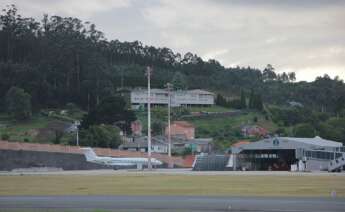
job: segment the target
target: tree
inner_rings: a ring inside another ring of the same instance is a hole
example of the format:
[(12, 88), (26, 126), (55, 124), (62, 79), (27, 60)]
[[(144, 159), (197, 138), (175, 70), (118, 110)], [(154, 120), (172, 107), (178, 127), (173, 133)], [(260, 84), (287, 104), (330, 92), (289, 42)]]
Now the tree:
[(277, 80), (278, 79), (280, 81), (285, 82), (283, 83), (289, 82), (289, 77), (287, 73), (285, 72), (281, 73), (283, 74), (278, 74)]
[(154, 122), (153, 120), (152, 127), (152, 134), (155, 135), (162, 135), (163, 133), (164, 128), (165, 126), (163, 122), (161, 121), (155, 120)]
[(254, 103), (255, 99), (254, 101), (255, 95), (255, 94), (252, 88), (250, 94), (249, 99), (249, 103), (248, 108), (253, 109), (254, 107), (254, 105), (255, 101)]
[(229, 106), (227, 101), (221, 94), (217, 94), (215, 102), (217, 106), (218, 105), (223, 107), (227, 107)]
[(289, 81), (294, 82), (296, 80), (296, 76), (295, 72), (290, 72), (289, 71), (288, 76)]
[(174, 76), (173, 75), (172, 83), (174, 87), (174, 89), (179, 90), (183, 90), (187, 89), (187, 83), (185, 75), (184, 75), (180, 72), (176, 72)]
[(246, 97), (245, 93), (242, 89), (241, 91), (241, 101), (240, 99), (241, 103), (241, 108), (243, 109), (247, 108)]
[[(273, 66), (269, 64), (262, 70), (250, 67), (232, 67), (226, 68), (214, 60), (204, 61), (194, 53), (186, 53), (184, 57), (168, 48), (160, 48), (145, 45), (139, 41), (127, 42), (122, 42), (118, 40), (106, 40), (102, 32), (98, 31), (95, 25), (73, 17), (65, 17), (45, 15), (42, 21), (37, 21), (33, 18), (21, 16), (14, 5), (6, 6), (0, 13), (0, 97), (4, 98), (8, 90), (14, 85), (22, 88), (31, 95), (32, 108), (39, 109), (50, 107), (62, 108), (70, 101), (89, 112), (94, 110), (104, 97), (113, 96), (125, 83), (125, 87), (145, 87), (147, 82), (144, 74), (145, 66), (150, 65), (155, 66), (155, 72), (151, 82), (153, 87), (162, 88), (166, 82), (171, 82), (173, 78), (176, 84), (175, 89), (183, 89), (187, 88), (212, 90), (221, 93), (237, 93), (240, 88), (248, 91), (255, 87), (255, 94), (260, 94), (264, 102), (273, 105), (283, 105), (288, 100), (298, 101), (314, 110), (321, 110), (332, 115), (342, 110), (343, 104), (338, 104), (339, 97), (345, 92), (345, 86), (344, 81), (337, 78), (332, 79), (327, 75), (318, 78), (312, 82), (298, 82), (291, 86), (290, 82), (294, 82), (295, 77), (293, 73), (281, 73), (278, 80)], [(5, 101), (0, 101), (0, 111), (6, 111)]]
[(251, 92), (249, 102), (249, 108), (251, 109), (255, 109), (261, 111), (263, 110), (263, 104), (262, 99), (260, 94), (256, 94), (252, 89)]
[(267, 65), (263, 71), (263, 79), (264, 81), (275, 80), (277, 77), (276, 73), (273, 71), (275, 70), (271, 64), (267, 64)]
[(23, 120), (28, 119), (30, 118), (32, 113), (31, 110), (31, 96), (22, 89), (17, 87), (13, 87), (8, 90), (8, 91), (6, 95), (6, 99), (7, 111), (11, 116), (17, 120)]
[(323, 138), (337, 141), (345, 143), (345, 118), (332, 118), (327, 121), (323, 123), (321, 123), (319, 131), (320, 131), (320, 136)]
[(119, 148), (117, 147), (121, 144), (120, 133), (120, 129), (116, 127), (109, 125), (105, 125), (101, 124), (103, 125), (93, 125), (91, 126), (87, 129), (82, 129), (80, 132), (80, 144), (83, 146), (101, 147), (106, 148)]
[(312, 125), (307, 123), (302, 123), (304, 124), (299, 124), (295, 126), (293, 132), (294, 132), (294, 136), (297, 137), (307, 138), (311, 138), (315, 137), (316, 134), (315, 133), (316, 130), (315, 129)]
[(111, 125), (115, 125), (125, 132), (130, 133), (131, 131), (130, 126), (131, 122), (136, 120), (135, 113), (131, 110), (127, 109), (126, 103), (123, 97), (117, 96), (112, 96), (114, 97), (109, 97), (105, 99), (93, 110), (86, 115), (83, 119), (81, 125), (82, 128), (87, 129), (93, 125), (106, 124)]

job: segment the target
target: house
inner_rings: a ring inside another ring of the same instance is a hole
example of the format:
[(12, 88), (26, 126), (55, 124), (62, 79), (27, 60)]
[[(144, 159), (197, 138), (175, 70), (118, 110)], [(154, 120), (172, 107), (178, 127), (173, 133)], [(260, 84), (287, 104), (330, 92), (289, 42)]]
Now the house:
[[(170, 95), (171, 105), (172, 107), (189, 106), (210, 106), (214, 105), (214, 98), (215, 94), (204, 90), (196, 89), (194, 90), (181, 90), (171, 91)], [(147, 101), (148, 97), (147, 90), (139, 88), (131, 91), (130, 98), (131, 104), (133, 109), (139, 108), (140, 105), (147, 105)], [(151, 105), (167, 105), (169, 101), (168, 91), (164, 89), (151, 89)]]
[[(208, 153), (212, 151), (213, 144), (212, 146), (213, 138), (207, 138), (187, 139), (183, 137), (176, 136), (171, 138), (171, 144), (172, 152), (181, 153), (187, 148), (191, 148), (192, 153)], [(120, 144), (119, 149), (123, 150), (136, 151), (147, 152), (148, 148), (147, 136), (143, 136), (141, 137), (134, 138), (130, 141), (126, 141), (121, 146)], [(151, 140), (151, 151), (158, 153), (168, 153), (168, 138), (164, 136), (154, 136)]]
[(290, 107), (298, 107), (303, 108), (304, 106), (302, 103), (294, 101), (289, 101), (288, 103)]
[[(148, 150), (148, 145), (147, 136), (142, 136), (140, 137), (135, 137), (131, 140), (128, 140), (124, 142), (119, 147), (119, 149), (124, 150), (134, 151), (147, 152)], [(159, 139), (155, 139), (155, 137), (154, 136), (151, 140), (151, 152), (162, 153), (167, 153), (168, 151), (168, 143)]]
[(173, 144), (173, 148), (175, 152), (183, 151), (183, 149), (188, 148), (190, 148), (193, 154), (200, 153), (208, 153), (212, 152), (213, 148), (212, 141), (213, 143), (213, 139), (211, 138), (197, 138), (195, 139), (182, 139), (180, 140), (176, 139), (172, 142)]
[(268, 133), (268, 129), (267, 131), (266, 129), (256, 125), (246, 125), (241, 128), (242, 134), (245, 137), (267, 137)]
[(133, 122), (132, 121), (131, 126), (132, 134), (135, 136), (141, 136), (142, 134), (142, 125), (140, 121), (138, 120), (137, 120)]
[[(192, 124), (186, 121), (174, 121), (171, 125), (171, 131), (170, 129), (171, 135), (172, 136), (182, 136), (186, 138), (187, 139), (194, 139), (195, 137), (195, 126)], [(165, 129), (165, 135), (168, 136), (168, 125)]]

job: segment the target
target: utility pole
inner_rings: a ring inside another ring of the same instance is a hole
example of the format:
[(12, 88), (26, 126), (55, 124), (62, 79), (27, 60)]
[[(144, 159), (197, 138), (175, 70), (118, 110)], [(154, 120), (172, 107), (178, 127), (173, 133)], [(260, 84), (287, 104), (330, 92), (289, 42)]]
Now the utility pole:
[(169, 164), (168, 164), (171, 169), (173, 165), (171, 159), (171, 93), (172, 85), (171, 83), (167, 83), (166, 85), (168, 92), (168, 148)]
[(76, 145), (79, 146), (79, 128), (80, 122), (79, 121), (75, 121), (75, 123), (74, 123), (76, 127)]
[(152, 170), (151, 155), (151, 97), (150, 84), (150, 80), (152, 69), (152, 68), (148, 66), (146, 71), (148, 82), (148, 97), (147, 101), (148, 117), (148, 151), (148, 169), (151, 170)]

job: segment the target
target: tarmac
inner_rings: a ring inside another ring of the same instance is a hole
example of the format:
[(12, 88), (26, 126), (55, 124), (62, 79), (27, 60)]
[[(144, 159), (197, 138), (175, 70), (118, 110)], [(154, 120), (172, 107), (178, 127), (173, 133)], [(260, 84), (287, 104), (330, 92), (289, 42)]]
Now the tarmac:
[(0, 196), (0, 211), (10, 210), (21, 211), (100, 211), (102, 210), (109, 211), (235, 211), (241, 211), (252, 212), (256, 211), (275, 212), (344, 212), (345, 208), (345, 199), (331, 198), (287, 198), (237, 197), (215, 197), (193, 196)]
[(84, 175), (88, 176), (107, 175), (206, 175), (210, 176), (219, 175), (242, 176), (345, 176), (345, 172), (334, 173), (328, 172), (300, 172), (278, 171), (193, 171), (190, 169), (165, 169), (141, 170), (131, 169), (113, 170), (109, 169), (91, 170), (73, 170), (65, 171), (67, 170), (45, 169), (19, 169), (21, 170), (7, 171), (0, 171), (0, 176), (6, 176), (29, 175)]

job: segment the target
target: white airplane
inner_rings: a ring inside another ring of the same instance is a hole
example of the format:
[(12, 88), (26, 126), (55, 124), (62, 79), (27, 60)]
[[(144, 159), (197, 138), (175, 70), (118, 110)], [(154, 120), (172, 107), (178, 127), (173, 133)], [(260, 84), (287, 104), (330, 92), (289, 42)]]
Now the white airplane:
[[(100, 157), (96, 155), (92, 148), (88, 147), (84, 148), (81, 148), (83, 151), (86, 158), (86, 161), (103, 165), (113, 166), (115, 170), (116, 166), (129, 166), (136, 165), (138, 170), (139, 169), (143, 169), (143, 165), (148, 165), (148, 158), (124, 158), (104, 157)], [(154, 158), (151, 158), (151, 163), (153, 166), (158, 165), (162, 165), (162, 162)]]

